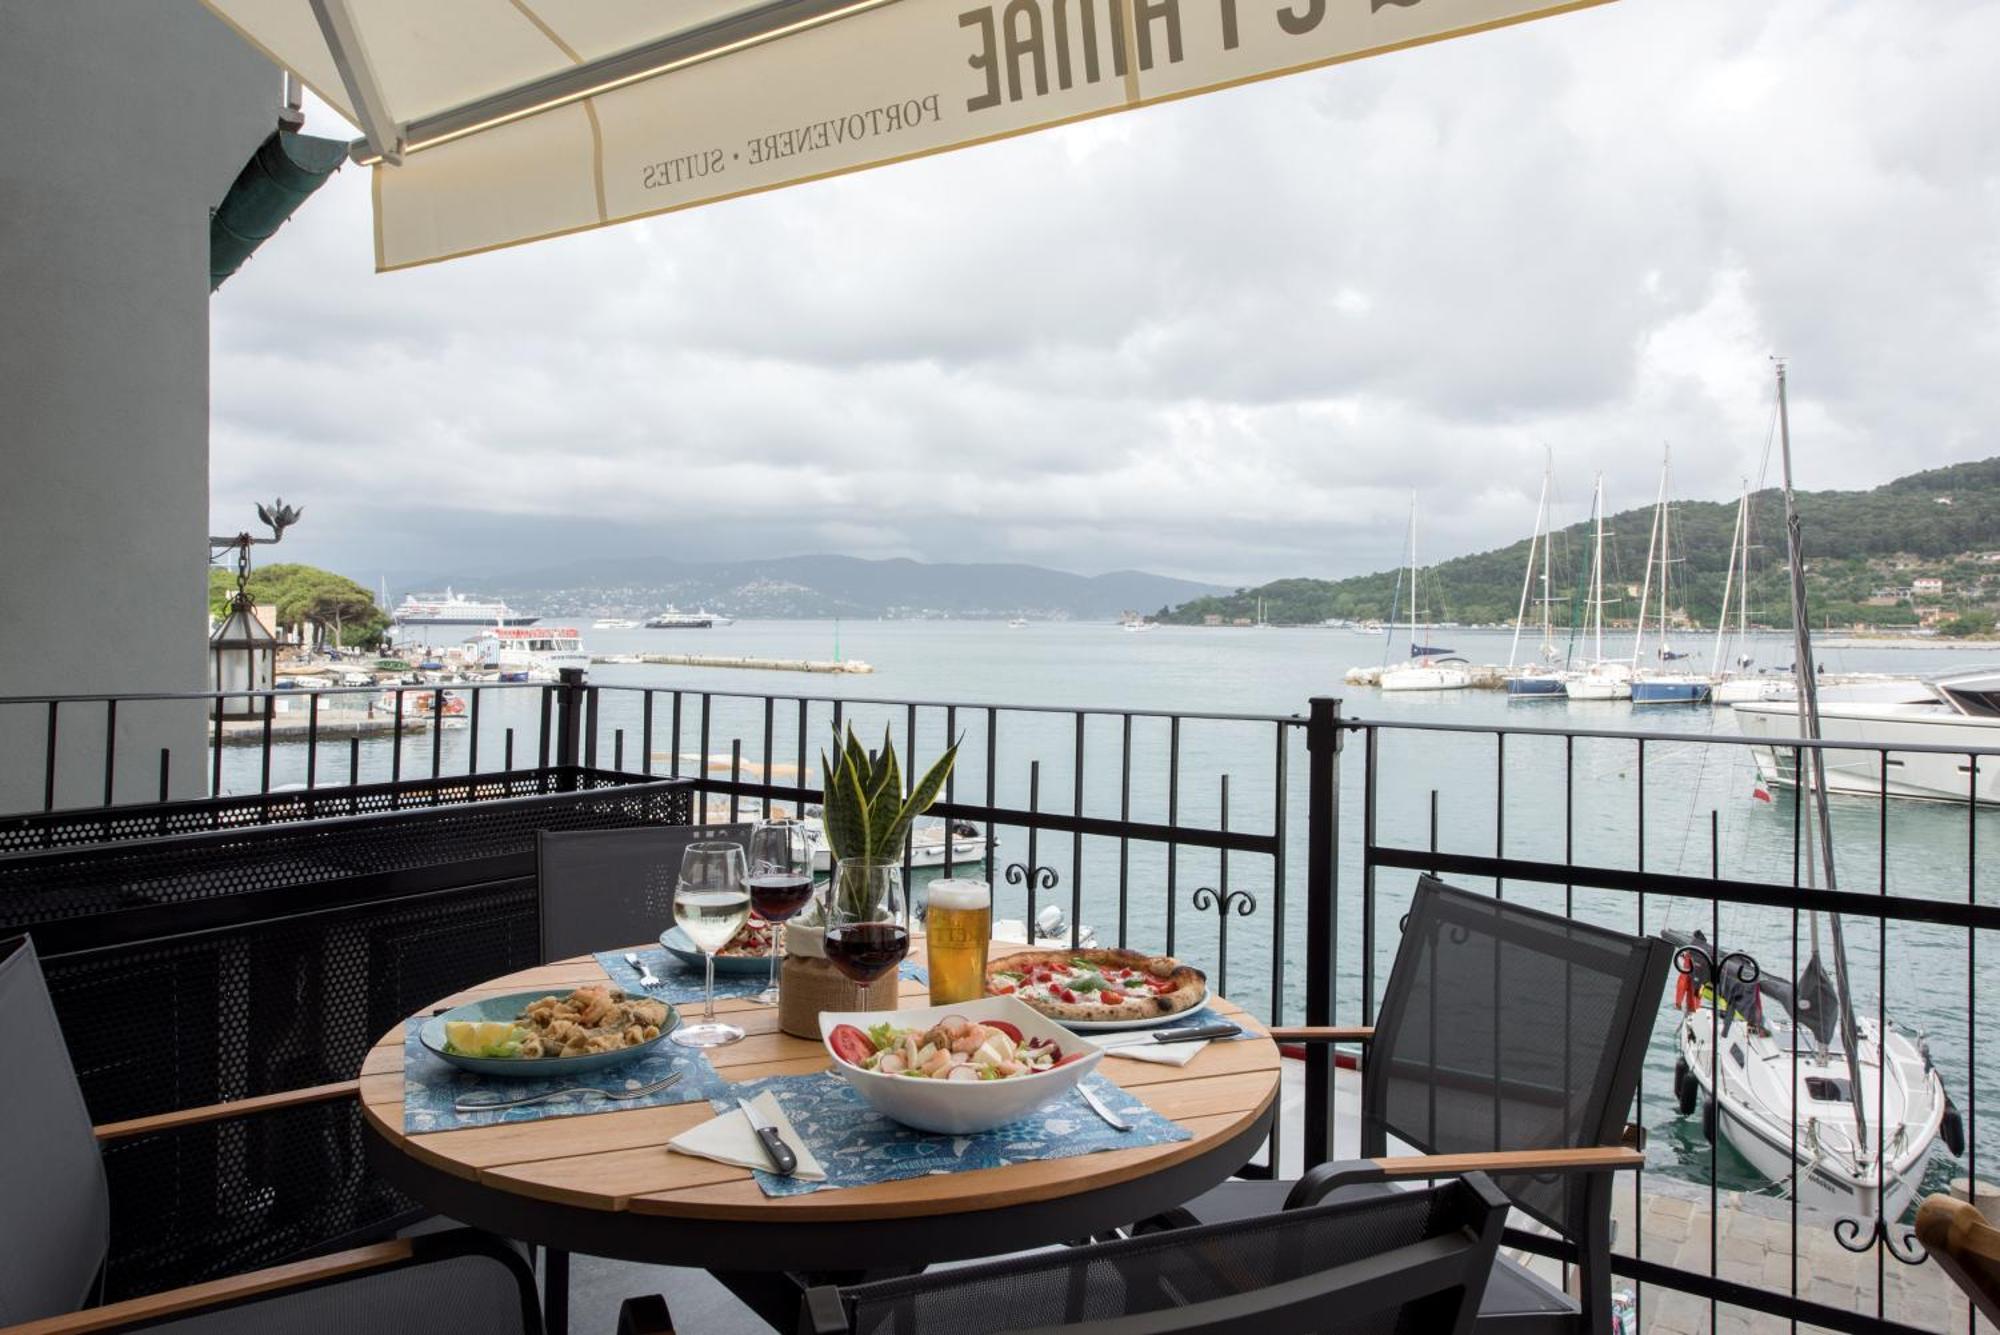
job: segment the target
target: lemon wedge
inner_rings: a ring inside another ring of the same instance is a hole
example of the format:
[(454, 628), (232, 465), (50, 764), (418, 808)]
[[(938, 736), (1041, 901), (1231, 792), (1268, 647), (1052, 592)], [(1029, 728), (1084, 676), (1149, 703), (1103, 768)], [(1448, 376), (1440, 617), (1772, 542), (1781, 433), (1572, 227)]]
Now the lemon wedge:
[(447, 1044), (452, 1051), (469, 1056), (504, 1057), (513, 1055), (521, 1036), (518, 1026), (510, 1022), (498, 1021), (449, 1021), (444, 1025)]

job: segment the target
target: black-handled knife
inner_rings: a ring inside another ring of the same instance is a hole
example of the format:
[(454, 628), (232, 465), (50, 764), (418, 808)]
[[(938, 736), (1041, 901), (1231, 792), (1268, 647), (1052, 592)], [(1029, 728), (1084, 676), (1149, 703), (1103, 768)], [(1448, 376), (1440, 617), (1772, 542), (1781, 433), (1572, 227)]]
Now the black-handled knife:
[(1157, 1043), (1169, 1043), (1226, 1038), (1242, 1033), (1240, 1026), (1227, 1022), (1219, 1022), (1205, 1025), (1157, 1030), (1152, 1033), (1152, 1040)]
[(739, 1099), (738, 1103), (776, 1173), (781, 1176), (790, 1176), (797, 1170), (797, 1157), (790, 1147), (785, 1143), (777, 1127), (762, 1117), (748, 1100)]

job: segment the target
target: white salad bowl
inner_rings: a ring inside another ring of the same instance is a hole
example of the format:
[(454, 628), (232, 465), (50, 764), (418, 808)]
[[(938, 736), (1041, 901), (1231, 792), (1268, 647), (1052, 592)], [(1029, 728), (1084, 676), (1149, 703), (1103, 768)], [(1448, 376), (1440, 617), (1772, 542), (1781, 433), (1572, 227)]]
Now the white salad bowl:
[(995, 1080), (945, 1080), (882, 1074), (851, 1065), (828, 1050), (835, 1070), (880, 1114), (916, 1129), (945, 1134), (971, 1134), (989, 1130), (1023, 1118), (1043, 1105), (1065, 1097), (1102, 1059), (1102, 1051), (1013, 997), (998, 996), (965, 1003), (888, 1011), (822, 1012), (819, 1018), (823, 1042), (839, 1024), (852, 1024), (864, 1031), (887, 1021), (899, 1028), (925, 1029), (954, 1014), (973, 1021), (1004, 1020), (1019, 1028), (1024, 1040), (1039, 1037), (1053, 1041), (1062, 1055), (1084, 1052), (1083, 1059), (1042, 1072)]

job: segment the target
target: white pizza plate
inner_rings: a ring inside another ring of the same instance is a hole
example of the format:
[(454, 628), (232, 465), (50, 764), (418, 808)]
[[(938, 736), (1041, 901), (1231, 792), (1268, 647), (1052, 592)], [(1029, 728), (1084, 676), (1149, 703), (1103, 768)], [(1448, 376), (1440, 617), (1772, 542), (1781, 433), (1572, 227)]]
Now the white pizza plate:
[(1206, 1006), (1212, 994), (1205, 987), (1201, 998), (1195, 1005), (1166, 1015), (1120, 1020), (1092, 1021), (1064, 1019), (1052, 1021), (1074, 1032), (1085, 1033), (1147, 1029), (1185, 1022), (1187, 1017)]

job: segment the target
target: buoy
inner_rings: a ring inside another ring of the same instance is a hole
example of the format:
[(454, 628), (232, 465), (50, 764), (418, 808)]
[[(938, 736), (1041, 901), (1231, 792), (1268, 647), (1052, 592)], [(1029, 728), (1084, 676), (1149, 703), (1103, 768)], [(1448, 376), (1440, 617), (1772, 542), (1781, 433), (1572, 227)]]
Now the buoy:
[(1947, 1095), (1940, 1133), (1945, 1143), (1955, 1157), (1963, 1157), (1965, 1150), (1965, 1138), (1961, 1115)]
[(1698, 1082), (1687, 1066), (1684, 1058), (1677, 1058), (1674, 1077), (1678, 1111), (1681, 1116), (1687, 1116), (1695, 1110), (1698, 1094)]

